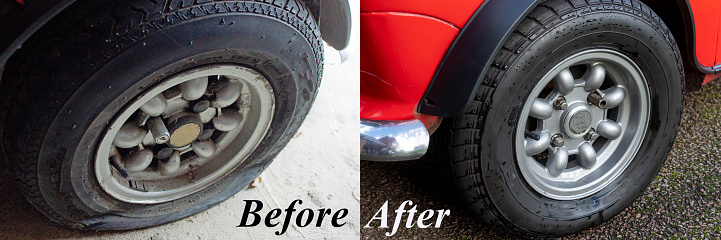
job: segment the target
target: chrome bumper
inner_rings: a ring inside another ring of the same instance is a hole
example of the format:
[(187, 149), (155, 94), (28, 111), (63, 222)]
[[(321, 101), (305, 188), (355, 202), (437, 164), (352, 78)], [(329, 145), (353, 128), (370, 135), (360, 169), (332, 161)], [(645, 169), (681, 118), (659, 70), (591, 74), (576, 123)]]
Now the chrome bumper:
[(401, 121), (382, 121), (361, 119), (360, 124), (360, 136), (361, 160), (380, 161), (385, 161), (389, 162), (396, 161), (413, 160), (421, 157), (427, 152), (429, 141), (429, 134), (423, 123), (417, 119)]

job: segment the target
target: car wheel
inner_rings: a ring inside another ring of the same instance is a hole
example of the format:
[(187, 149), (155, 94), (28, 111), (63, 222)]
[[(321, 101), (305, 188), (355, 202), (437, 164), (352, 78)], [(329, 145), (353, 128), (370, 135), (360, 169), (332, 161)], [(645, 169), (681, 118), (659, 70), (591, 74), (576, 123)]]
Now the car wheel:
[(9, 165), (24, 196), (44, 214), (61, 224), (81, 229), (135, 229), (153, 226), (181, 219), (216, 205), (244, 188), (263, 171), (291, 138), (304, 119), (316, 95), (322, 73), (323, 47), (318, 28), (308, 9), (299, 1), (289, 1), (283, 4), (248, 1), (230, 1), (202, 4), (167, 4), (163, 1), (92, 1), (78, 3), (62, 13), (30, 39), (8, 63), (3, 82), (9, 105), (2, 141), (7, 150)]
[(514, 233), (533, 236), (557, 236), (573, 233), (599, 224), (618, 214), (635, 200), (653, 180), (663, 164), (673, 144), (681, 118), (683, 101), (683, 73), (679, 51), (668, 29), (656, 14), (640, 1), (578, 3), (554, 0), (542, 3), (524, 19), (505, 43), (487, 73), (470, 110), (460, 116), (445, 120), (433, 139), (434, 157), (444, 163), (454, 187), (473, 212), (489, 223), (500, 226)]

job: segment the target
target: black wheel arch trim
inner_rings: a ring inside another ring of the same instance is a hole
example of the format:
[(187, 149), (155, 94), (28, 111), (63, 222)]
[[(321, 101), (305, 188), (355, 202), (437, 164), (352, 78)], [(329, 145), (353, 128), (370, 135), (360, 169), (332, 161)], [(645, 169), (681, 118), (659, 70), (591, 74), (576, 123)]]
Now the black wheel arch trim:
[[(470, 18), (446, 52), (417, 108), (417, 112), (442, 117), (454, 117), (464, 112), (475, 96), (478, 88), (482, 82), (487, 70), (498, 53), (503, 44), (521, 21), (542, 1), (538, 0), (486, 0)], [(688, 0), (676, 0), (684, 21), (685, 39), (690, 60), (694, 63), (696, 69), (703, 73), (710, 74), (721, 72), (721, 64), (713, 67), (702, 66), (698, 61), (695, 50), (695, 31), (692, 12)]]
[(443, 117), (453, 117), (462, 113), (473, 100), (487, 70), (503, 44), (520, 22), (539, 4), (540, 0), (486, 0), (482, 4), (470, 18), (448, 49), (418, 106), (417, 112)]
[[(26, 4), (26, 6), (20, 6), (22, 13), (17, 12), (7, 17), (10, 18), (24, 14), (28, 15), (16, 23), (15, 29), (22, 29), (21, 31), (17, 31), (0, 36), (7, 39), (0, 39), (0, 69), (0, 82), (2, 79), (2, 74), (6, 64), (9, 59), (17, 50), (21, 48), (22, 44), (44, 25), (65, 9), (78, 0), (45, 0), (40, 4)], [(349, 44), (351, 31), (351, 12), (349, 0), (302, 0), (310, 10), (319, 26), (323, 39), (332, 47), (339, 50), (346, 48)], [(5, 31), (8, 26), (2, 26), (0, 31)], [(4, 20), (7, 16), (0, 16), (0, 20)]]

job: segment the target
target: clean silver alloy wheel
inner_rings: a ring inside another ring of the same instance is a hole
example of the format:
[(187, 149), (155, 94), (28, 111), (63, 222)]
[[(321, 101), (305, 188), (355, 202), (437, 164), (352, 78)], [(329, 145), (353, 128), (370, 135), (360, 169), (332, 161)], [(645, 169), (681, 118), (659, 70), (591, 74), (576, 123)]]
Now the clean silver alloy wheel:
[(521, 112), (515, 136), (515, 152), (522, 175), (531, 187), (539, 193), (550, 198), (560, 200), (580, 199), (594, 194), (618, 177), (627, 167), (639, 149), (647, 128), (650, 114), (650, 100), (648, 87), (642, 71), (631, 59), (616, 51), (603, 49), (592, 49), (575, 54), (558, 63), (542, 78), (531, 92)]
[(185, 71), (164, 80), (148, 89), (119, 113), (104, 134), (97, 150), (95, 165), (95, 174), (104, 191), (115, 198), (128, 203), (152, 204), (175, 200), (202, 190), (238, 166), (258, 146), (268, 130), (274, 114), (275, 102), (273, 90), (266, 78), (252, 69), (235, 65), (210, 65)]

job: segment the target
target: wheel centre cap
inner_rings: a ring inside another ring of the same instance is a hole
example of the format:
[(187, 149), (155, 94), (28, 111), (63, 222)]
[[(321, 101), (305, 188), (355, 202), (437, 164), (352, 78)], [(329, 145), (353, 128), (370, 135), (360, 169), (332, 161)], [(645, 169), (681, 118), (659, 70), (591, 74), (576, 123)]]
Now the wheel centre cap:
[(591, 111), (588, 106), (581, 105), (570, 108), (565, 112), (563, 117), (562, 128), (567, 135), (574, 138), (581, 137), (589, 131), (593, 117)]
[(167, 143), (169, 146), (177, 148), (186, 146), (190, 144), (198, 138), (203, 129), (202, 122), (200, 118), (197, 114), (189, 114), (173, 118), (169, 122), (168, 127), (170, 134), (170, 138)]

